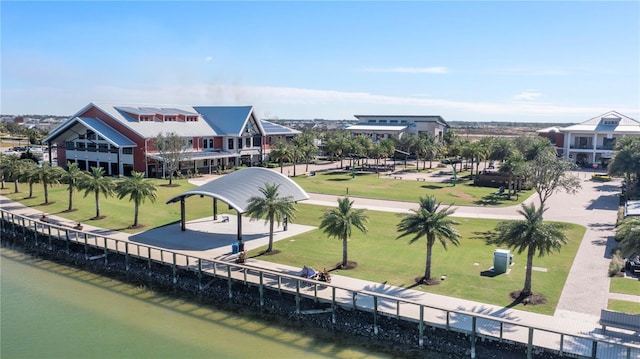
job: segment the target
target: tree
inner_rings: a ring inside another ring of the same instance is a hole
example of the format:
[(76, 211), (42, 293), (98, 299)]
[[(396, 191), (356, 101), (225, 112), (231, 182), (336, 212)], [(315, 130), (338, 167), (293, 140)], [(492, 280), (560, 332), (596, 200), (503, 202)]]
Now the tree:
[(616, 238), (619, 242), (619, 246), (622, 254), (626, 256), (634, 255), (640, 255), (640, 218), (636, 217), (627, 217), (619, 225), (616, 232)]
[(508, 157), (505, 160), (500, 166), (498, 170), (498, 173), (508, 176), (507, 191), (507, 195), (510, 200), (512, 193), (511, 194), (512, 189), (515, 195), (516, 191), (517, 191), (516, 180), (517, 177), (523, 174), (524, 170), (525, 163), (525, 159), (519, 151), (515, 151)]
[(577, 192), (581, 187), (579, 178), (569, 172), (577, 167), (576, 165), (568, 161), (559, 158), (553, 153), (549, 151), (541, 151), (533, 160), (526, 163), (523, 173), (528, 183), (530, 183), (537, 192), (542, 210), (543, 210), (546, 200), (557, 191), (564, 190), (568, 193), (573, 194)]
[(134, 222), (132, 226), (134, 228), (138, 227), (139, 208), (140, 204), (145, 202), (148, 198), (153, 204), (157, 197), (157, 188), (153, 182), (144, 178), (145, 174), (141, 172), (137, 172), (133, 171), (130, 177), (123, 178), (116, 183), (115, 190), (118, 196), (118, 199), (122, 199), (127, 196), (129, 196), (129, 202), (134, 201)]
[(368, 230), (366, 226), (368, 222), (368, 217), (365, 209), (353, 209), (353, 202), (348, 197), (338, 198), (338, 207), (332, 209), (326, 210), (321, 219), (320, 229), (330, 237), (334, 237), (342, 240), (343, 244), (343, 257), (341, 265), (342, 268), (347, 268), (348, 264), (348, 248), (347, 243), (352, 233), (352, 226), (358, 229), (365, 234)]
[(266, 252), (273, 252), (273, 244), (274, 222), (280, 223), (284, 221), (288, 222), (295, 219), (296, 210), (293, 204), (294, 201), (292, 196), (281, 197), (279, 191), (279, 185), (266, 183), (259, 190), (263, 196), (253, 196), (249, 198), (248, 205), (246, 213), (254, 220), (261, 218), (265, 218), (269, 223), (269, 244)]
[(637, 179), (640, 174), (640, 138), (630, 137), (625, 137), (616, 142), (616, 150), (612, 159), (608, 166), (608, 174), (615, 176), (623, 176), (626, 180), (628, 184), (632, 182), (631, 181), (634, 174)]
[(522, 210), (517, 211), (524, 216), (525, 220), (509, 221), (499, 222), (496, 226), (494, 231), (487, 240), (488, 244), (505, 245), (515, 250), (520, 254), (526, 251), (527, 255), (527, 262), (524, 286), (520, 294), (520, 298), (524, 298), (532, 295), (532, 279), (533, 257), (537, 253), (539, 257), (546, 255), (558, 250), (567, 243), (567, 238), (563, 231), (566, 229), (566, 224), (560, 223), (543, 223), (543, 214), (546, 209), (541, 206), (540, 209), (536, 209), (533, 203), (529, 205), (522, 204)]
[(166, 166), (163, 171), (166, 170), (169, 172), (169, 185), (172, 185), (174, 173), (178, 172), (180, 163), (184, 157), (185, 152), (189, 147), (189, 143), (185, 138), (181, 137), (175, 132), (165, 134), (160, 133), (155, 137), (154, 142), (156, 148), (159, 153), (163, 163), (163, 167)]
[(516, 152), (516, 148), (513, 141), (507, 138), (496, 138), (492, 145), (491, 150), (489, 156), (489, 160), (498, 161), (502, 162), (511, 156)]
[(310, 160), (314, 157), (317, 152), (318, 147), (315, 143), (313, 134), (310, 132), (303, 132), (303, 133), (293, 138), (293, 145), (299, 150), (297, 151), (300, 155), (300, 158), (303, 159), (306, 165), (305, 172), (308, 172), (308, 168)]
[(40, 169), (37, 164), (31, 161), (28, 161), (24, 169), (21, 173), (21, 180), (29, 184), (29, 194), (27, 198), (33, 198), (33, 185), (39, 181), (39, 171)]
[(283, 162), (287, 161), (291, 161), (292, 155), (291, 146), (284, 140), (279, 140), (273, 145), (273, 149), (269, 152), (269, 156), (271, 160), (279, 162), (280, 172), (283, 173)]
[(446, 251), (448, 241), (455, 245), (459, 245), (460, 233), (453, 227), (459, 224), (459, 222), (449, 217), (456, 211), (450, 207), (440, 209), (441, 202), (436, 202), (435, 196), (428, 196), (419, 198), (419, 210), (414, 210), (408, 214), (399, 214), (402, 218), (397, 227), (400, 233), (399, 238), (409, 235), (415, 236), (410, 240), (410, 244), (422, 238), (426, 238), (426, 259), (425, 272), (421, 282), (429, 284), (435, 284), (431, 277), (432, 255), (432, 248), (437, 238)]
[(59, 183), (65, 171), (59, 167), (52, 167), (48, 162), (44, 162), (38, 171), (38, 180), (42, 183), (44, 192), (44, 196), (45, 200), (44, 204), (49, 204), (48, 189), (50, 185), (54, 185)]
[(350, 140), (350, 135), (345, 131), (337, 131), (330, 135), (327, 139), (325, 145), (325, 150), (330, 153), (340, 158), (340, 168), (343, 168), (343, 160), (345, 155), (351, 147)]
[(78, 188), (78, 184), (87, 174), (78, 168), (77, 164), (69, 161), (67, 163), (67, 169), (62, 178), (62, 182), (68, 185), (69, 198), (68, 203), (68, 207), (67, 211), (73, 211), (73, 194), (74, 190)]
[(100, 204), (99, 197), (101, 193), (106, 197), (113, 195), (114, 184), (111, 177), (105, 177), (103, 167), (91, 167), (91, 171), (88, 176), (85, 176), (78, 184), (78, 188), (85, 191), (84, 196), (85, 197), (92, 192), (94, 194), (96, 207), (96, 214), (95, 219), (100, 219)]

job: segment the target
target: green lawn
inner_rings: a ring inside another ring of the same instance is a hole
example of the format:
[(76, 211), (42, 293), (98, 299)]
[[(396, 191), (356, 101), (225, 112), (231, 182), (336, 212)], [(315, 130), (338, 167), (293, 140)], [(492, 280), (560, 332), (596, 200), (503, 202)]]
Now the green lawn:
[[(517, 254), (510, 273), (492, 277), (481, 276), (481, 272), (493, 266), (493, 246), (488, 246), (478, 237), (480, 233), (494, 228), (496, 221), (481, 219), (459, 219), (462, 223), (459, 229), (463, 237), (460, 248), (451, 246), (447, 252), (437, 243), (434, 247), (432, 272), (437, 276), (447, 275), (447, 279), (439, 286), (420, 286), (415, 289), (486, 303), (505, 306), (511, 303), (507, 293), (523, 288), (525, 257)], [(414, 278), (424, 274), (425, 250), (424, 239), (408, 246), (408, 238), (397, 239), (396, 226), (400, 219), (397, 215), (383, 212), (367, 211), (370, 218), (369, 233), (365, 235), (355, 231), (349, 246), (350, 260), (358, 262), (358, 268), (348, 271), (335, 271), (334, 273), (376, 282), (406, 287), (413, 286)], [(132, 232), (127, 227), (133, 223), (133, 204), (129, 201), (101, 197), (101, 213), (107, 217), (100, 220), (90, 220), (96, 214), (92, 194), (84, 198), (82, 193), (74, 195), (75, 211), (67, 213), (68, 193), (65, 186), (56, 186), (50, 189), (50, 205), (43, 206), (42, 185), (34, 186), (34, 199), (24, 199), (28, 191), (28, 185), (20, 184), (21, 193), (13, 194), (13, 183), (7, 183), (7, 189), (0, 191), (3, 195), (44, 212), (104, 228)], [(328, 238), (318, 229), (276, 243), (274, 248), (282, 252), (272, 256), (261, 256), (260, 259), (292, 265), (298, 267), (307, 266), (333, 268), (341, 259), (341, 241)], [(553, 313), (585, 228), (573, 224), (568, 234), (570, 242), (560, 253), (534, 259), (534, 266), (548, 268), (547, 272), (533, 271), (533, 290), (544, 294), (549, 300), (547, 305), (520, 307), (525, 310), (547, 314)], [(168, 187), (166, 180), (154, 180), (160, 186), (156, 203), (147, 202), (140, 207), (140, 223), (149, 229), (175, 222), (180, 219), (179, 203), (165, 205), (166, 199), (195, 187), (184, 180), (174, 181), (180, 186)], [(188, 220), (210, 216), (212, 211), (210, 198), (193, 196), (186, 201)], [(297, 217), (294, 223), (318, 226), (325, 207), (299, 203)], [(429, 183), (380, 179), (388, 185), (437, 186)], [(464, 188), (473, 191), (489, 190), (460, 185), (449, 187), (440, 190), (440, 196), (446, 196), (446, 191)], [(405, 191), (414, 192), (412, 200), (417, 200), (416, 188), (405, 187)], [(375, 177), (359, 176), (355, 181), (363, 179), (378, 181)], [(382, 192), (402, 192), (397, 188), (389, 187)], [(229, 212), (226, 206), (220, 205), (221, 212)], [(355, 186), (365, 194), (365, 186)], [(249, 253), (255, 255), (259, 250)]]
[(612, 277), (610, 284), (610, 292), (614, 293), (618, 293), (634, 295), (640, 295), (640, 280), (636, 279), (626, 278)]
[(640, 307), (638, 303), (627, 301), (618, 300), (612, 299), (608, 299), (608, 309), (620, 312), (628, 313), (633, 314), (640, 314)]
[(470, 180), (460, 180), (456, 186), (449, 183), (433, 182), (421, 182), (409, 179), (403, 180), (396, 180), (392, 178), (375, 174), (358, 174), (352, 179), (350, 172), (331, 172), (327, 173), (318, 173), (314, 176), (299, 176), (291, 178), (307, 192), (341, 195), (349, 194), (351, 196), (381, 199), (417, 202), (420, 196), (435, 195), (438, 201), (449, 204), (480, 206), (507, 206), (519, 204), (532, 194), (533, 190), (520, 192), (518, 199), (507, 200), (505, 196), (496, 195), (497, 188), (475, 187)]
[[(42, 184), (34, 185), (34, 197), (30, 199), (24, 199), (28, 194), (28, 184), (19, 184), (20, 193), (13, 193), (14, 188), (13, 183), (7, 183), (6, 188), (0, 191), (1, 194), (48, 214), (60, 216), (75, 221), (109, 229), (131, 233), (140, 231), (140, 229), (133, 230), (126, 228), (133, 224), (134, 214), (134, 205), (126, 199), (119, 200), (115, 197), (105, 198), (102, 194), (100, 198), (101, 213), (105, 218), (98, 220), (91, 220), (95, 215), (95, 201), (93, 193), (84, 198), (84, 192), (74, 192), (74, 205), (75, 211), (65, 212), (68, 207), (68, 194), (67, 187), (63, 185), (54, 186), (49, 188), (49, 205), (43, 205), (44, 200)], [(180, 203), (165, 204), (166, 200), (176, 195), (195, 187), (186, 180), (174, 180), (175, 186), (169, 187), (167, 180), (152, 180), (158, 185), (157, 198), (155, 204), (148, 201), (141, 205), (139, 215), (139, 223), (148, 229), (166, 225), (180, 220)], [(190, 198), (186, 202), (188, 220), (210, 216), (212, 212), (210, 198), (200, 198), (195, 196)], [(226, 210), (226, 205), (220, 207)]]
[[(484, 241), (478, 238), (479, 233), (493, 229), (498, 221), (485, 219), (471, 219), (461, 218), (458, 228), (463, 238), (459, 247), (451, 246), (447, 252), (438, 244), (434, 245), (432, 273), (436, 276), (447, 275), (446, 280), (437, 286), (419, 286), (414, 289), (486, 303), (503, 306), (508, 306), (511, 302), (508, 293), (523, 288), (525, 256), (516, 254), (510, 273), (494, 277), (482, 276), (481, 273), (493, 266), (493, 251), (495, 247), (486, 245)], [(370, 221), (368, 234), (364, 235), (355, 230), (349, 244), (349, 260), (358, 262), (358, 267), (353, 270), (336, 270), (332, 273), (403, 287), (411, 287), (415, 284), (414, 279), (424, 273), (426, 246), (424, 239), (408, 245), (409, 238), (397, 239), (396, 226), (400, 219), (397, 215), (383, 212), (367, 211)], [(281, 253), (257, 257), (262, 260), (287, 264), (300, 268), (305, 265), (320, 269), (324, 267), (332, 270), (342, 259), (342, 246), (340, 240), (327, 238), (319, 229), (277, 242), (273, 247)], [(534, 267), (547, 268), (547, 272), (533, 271), (533, 290), (544, 294), (548, 299), (548, 304), (540, 306), (523, 306), (518, 308), (545, 314), (553, 314), (577, 249), (585, 230), (583, 226), (571, 225), (567, 233), (570, 240), (560, 253), (534, 259)], [(296, 223), (318, 226), (324, 207), (311, 205), (298, 204), (299, 214)], [(249, 252), (250, 256), (258, 255), (265, 247)]]

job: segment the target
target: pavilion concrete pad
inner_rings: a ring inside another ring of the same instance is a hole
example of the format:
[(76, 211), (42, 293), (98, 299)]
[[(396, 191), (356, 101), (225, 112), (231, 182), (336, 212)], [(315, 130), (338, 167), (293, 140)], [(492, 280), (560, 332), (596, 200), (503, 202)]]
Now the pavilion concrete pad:
[[(237, 242), (237, 216), (233, 214), (220, 214), (215, 221), (212, 216), (186, 222), (186, 231), (181, 231), (180, 222), (138, 233), (129, 237), (129, 241), (175, 251), (184, 251), (194, 255), (211, 258), (231, 254), (231, 245)], [(268, 244), (269, 236), (269, 225), (267, 221), (261, 219), (252, 221), (251, 218), (242, 217), (242, 237), (246, 251)], [(317, 227), (289, 223), (286, 230), (274, 223), (274, 242), (300, 234), (314, 229)], [(226, 217), (227, 221), (222, 219)]]

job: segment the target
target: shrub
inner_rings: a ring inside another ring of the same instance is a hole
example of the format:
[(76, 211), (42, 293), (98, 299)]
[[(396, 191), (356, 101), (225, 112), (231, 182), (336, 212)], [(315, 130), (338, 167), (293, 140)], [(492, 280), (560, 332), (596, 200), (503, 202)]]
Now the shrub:
[(624, 259), (620, 257), (621, 256), (618, 253), (614, 254), (609, 265), (608, 273), (610, 277), (616, 276), (624, 267)]

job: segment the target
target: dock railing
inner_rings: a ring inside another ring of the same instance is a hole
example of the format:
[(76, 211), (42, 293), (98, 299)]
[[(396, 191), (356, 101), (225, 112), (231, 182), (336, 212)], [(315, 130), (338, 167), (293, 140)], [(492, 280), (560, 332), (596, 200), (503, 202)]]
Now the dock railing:
[(512, 319), (461, 310), (454, 310), (425, 304), (420, 301), (368, 290), (355, 289), (302, 277), (295, 273), (286, 273), (220, 259), (198, 257), (157, 247), (109, 237), (60, 223), (45, 222), (40, 219), (16, 214), (0, 209), (1, 230), (3, 241), (9, 233), (25, 241), (38, 240), (38, 234), (50, 250), (61, 243), (68, 251), (71, 243), (84, 247), (85, 259), (102, 260), (108, 265), (110, 256), (118, 255), (123, 256), (127, 271), (133, 258), (147, 263), (149, 270), (154, 263), (171, 268), (174, 283), (178, 283), (180, 270), (197, 274), (199, 290), (207, 287), (208, 276), (228, 281), (228, 297), (233, 298), (232, 283), (258, 287), (260, 306), (265, 304), (264, 290), (272, 290), (294, 296), (296, 312), (301, 313), (301, 299), (306, 298), (331, 305), (332, 322), (336, 323), (336, 307), (370, 313), (374, 334), (378, 335), (380, 315), (417, 324), (418, 346), (423, 347), (428, 328), (439, 328), (465, 334), (470, 338), (471, 357), (475, 358), (475, 347), (477, 339), (522, 344), (526, 347), (527, 358), (532, 358), (535, 349), (543, 349), (565, 356), (581, 358), (608, 358), (625, 359), (640, 358), (640, 345), (632, 343), (625, 339), (595, 334), (566, 333), (555, 329), (523, 324)]

